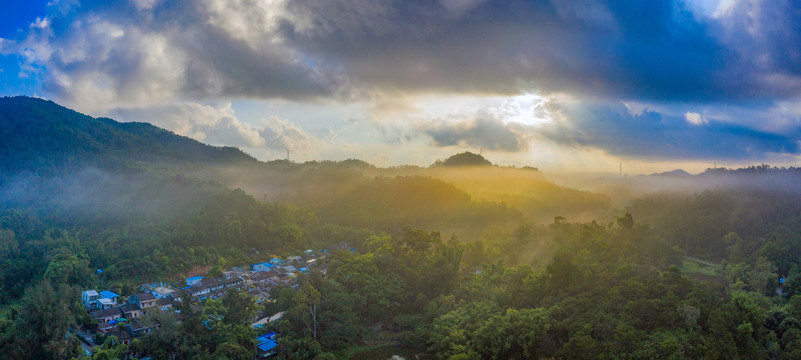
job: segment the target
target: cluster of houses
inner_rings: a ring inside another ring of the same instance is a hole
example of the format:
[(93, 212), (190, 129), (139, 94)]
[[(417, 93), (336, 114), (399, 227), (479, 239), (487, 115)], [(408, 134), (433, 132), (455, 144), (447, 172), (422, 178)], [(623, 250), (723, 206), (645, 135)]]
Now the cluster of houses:
[(159, 325), (147, 325), (139, 321), (141, 317), (149, 311), (156, 310), (168, 310), (172, 308), (174, 298), (164, 296), (156, 297), (154, 292), (145, 292), (134, 294), (125, 299), (110, 291), (87, 290), (82, 292), (81, 298), (83, 305), (98, 322), (98, 331), (105, 335), (115, 335), (122, 343), (129, 344), (132, 339), (148, 334)]
[[(179, 289), (164, 283), (154, 283), (144, 284), (141, 288), (142, 292), (124, 298), (110, 291), (86, 290), (82, 292), (82, 302), (89, 312), (98, 321), (98, 331), (106, 336), (115, 335), (123, 344), (129, 344), (134, 338), (147, 335), (159, 325), (146, 325), (139, 319), (149, 311), (156, 310), (163, 311), (170, 310), (176, 301), (182, 301), (185, 295), (188, 301), (199, 302), (208, 298), (214, 299), (222, 296), (228, 291), (242, 291), (254, 297), (255, 303), (260, 303), (269, 298), (269, 289), (278, 284), (293, 286), (295, 277), (314, 268), (325, 274), (327, 267), (324, 263), (328, 250), (317, 252), (306, 250), (302, 256), (292, 256), (285, 259), (273, 258), (267, 262), (250, 264), (249, 270), (239, 267), (235, 267), (223, 272), (222, 278), (211, 278), (200, 276), (185, 278), (186, 285)], [(261, 335), (257, 340), (259, 356), (266, 356), (274, 355), (276, 345), (273, 334)]]

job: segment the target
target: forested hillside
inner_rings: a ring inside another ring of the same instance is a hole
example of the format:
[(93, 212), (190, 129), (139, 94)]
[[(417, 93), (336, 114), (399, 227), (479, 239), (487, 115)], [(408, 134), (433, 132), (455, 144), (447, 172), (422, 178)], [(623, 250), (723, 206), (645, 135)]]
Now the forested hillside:
[(46, 100), (19, 96), (0, 98), (0, 177), (26, 170), (38, 173), (52, 173), (62, 171), (79, 170), (87, 166), (134, 169), (159, 163), (178, 165), (189, 162), (234, 164), (242, 162), (256, 162), (253, 158), (234, 148), (209, 146), (146, 123), (120, 123), (110, 119), (89, 117)]
[[(251, 359), (266, 352), (257, 346), (270, 343), (273, 357), (283, 359), (369, 358), (375, 349), (408, 349), (422, 358), (449, 359), (792, 359), (801, 356), (801, 194), (797, 170), (763, 166), (736, 170), (712, 170), (700, 175), (681, 175), (682, 182), (698, 181), (701, 191), (684, 185), (641, 196), (617, 210), (610, 195), (559, 186), (536, 168), (498, 167), (477, 154), (462, 153), (428, 167), (379, 168), (360, 160), (261, 163), (235, 149), (211, 147), (148, 125), (90, 118), (41, 99), (5, 98), (0, 99), (0, 334), (0, 353), (9, 358), (101, 359), (150, 356), (155, 359)], [(147, 282), (175, 289), (175, 306), (144, 315), (139, 323), (153, 331), (122, 342), (117, 336), (131, 318), (101, 331), (100, 322), (80, 301), (82, 291), (99, 288), (126, 296), (148, 291)], [(254, 266), (292, 259), (305, 269), (271, 276), (217, 296), (190, 296), (189, 277), (258, 276)], [(255, 327), (254, 320), (282, 316)]]

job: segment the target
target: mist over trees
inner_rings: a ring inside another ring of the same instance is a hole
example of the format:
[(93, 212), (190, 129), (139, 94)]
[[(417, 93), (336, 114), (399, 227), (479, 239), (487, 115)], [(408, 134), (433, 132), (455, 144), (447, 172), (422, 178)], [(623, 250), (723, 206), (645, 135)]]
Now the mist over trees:
[(12, 359), (37, 358), (67, 359), (82, 356), (75, 328), (92, 328), (93, 321), (77, 298), (82, 290), (99, 287), (131, 295), (146, 281), (181, 283), (190, 274), (205, 274), (340, 243), (350, 248), (330, 253), (326, 273), (314, 271), (298, 277), (295, 286), (274, 286), (270, 301), (259, 304), (235, 292), (197, 305), (180, 304), (180, 317), (171, 312), (155, 313), (144, 320), (160, 324), (159, 330), (126, 346), (109, 336), (94, 351), (91, 358), (120, 358), (132, 353), (171, 359), (253, 359), (257, 332), (249, 326), (253, 314), (284, 312), (284, 317), (261, 331), (275, 331), (279, 359), (349, 358), (377, 343), (405, 346), (438, 359), (616, 358), (792, 359), (801, 356), (801, 204), (798, 168), (780, 169), (763, 165), (736, 170), (712, 169), (702, 174), (619, 179), (615, 186), (636, 188), (634, 199), (617, 208), (615, 195), (560, 186), (537, 169), (496, 166), (478, 154), (462, 153), (428, 167), (379, 168), (359, 160), (261, 163), (235, 149), (211, 147), (145, 124), (121, 124), (108, 119), (93, 119), (46, 101), (27, 98), (1, 98), (0, 107), (0, 353)]

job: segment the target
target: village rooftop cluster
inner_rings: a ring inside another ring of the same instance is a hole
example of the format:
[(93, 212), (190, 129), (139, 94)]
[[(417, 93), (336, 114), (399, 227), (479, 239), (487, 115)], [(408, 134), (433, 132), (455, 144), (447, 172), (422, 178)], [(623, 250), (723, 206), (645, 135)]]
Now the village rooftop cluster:
[[(196, 276), (186, 278), (184, 286), (176, 287), (168, 283), (159, 282), (142, 284), (139, 292), (126, 297), (107, 290), (97, 291), (93, 289), (82, 291), (81, 300), (83, 305), (97, 322), (97, 333), (106, 336), (116, 336), (122, 344), (130, 345), (133, 339), (147, 335), (159, 327), (157, 323), (149, 324), (139, 320), (150, 311), (172, 311), (174, 303), (187, 300), (193, 303), (202, 303), (203, 300), (220, 298), (228, 291), (241, 291), (253, 297), (255, 303), (260, 304), (269, 298), (269, 290), (278, 284), (295, 287), (295, 280), (298, 275), (307, 273), (312, 270), (319, 270), (324, 276), (327, 271), (327, 262), (328, 248), (317, 252), (310, 249), (303, 252), (302, 256), (290, 256), (284, 259), (275, 257), (266, 262), (249, 264), (249, 269), (235, 267), (223, 272), (223, 276), (219, 278)], [(257, 337), (257, 347), (259, 356), (265, 357), (275, 354), (276, 343), (274, 339), (276, 333), (268, 333)], [(259, 313), (251, 327), (259, 329), (264, 325), (281, 317), (281, 313), (270, 315)], [(95, 344), (90, 334), (81, 333), (87, 354)], [(347, 244), (343, 243), (331, 247), (332, 251), (346, 249), (354, 252)]]

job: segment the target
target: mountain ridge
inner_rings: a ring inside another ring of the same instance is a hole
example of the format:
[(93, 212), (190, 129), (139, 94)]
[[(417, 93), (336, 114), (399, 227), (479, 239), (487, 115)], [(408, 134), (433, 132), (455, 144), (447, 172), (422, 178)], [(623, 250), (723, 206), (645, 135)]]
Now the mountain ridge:
[(138, 162), (177, 163), (257, 163), (256, 159), (236, 148), (211, 146), (145, 122), (120, 122), (106, 117), (94, 118), (48, 100), (21, 96), (10, 97), (0, 97), (0, 172), (13, 173), (26, 170), (52, 172), (88, 166), (96, 166), (104, 168), (135, 168)]

